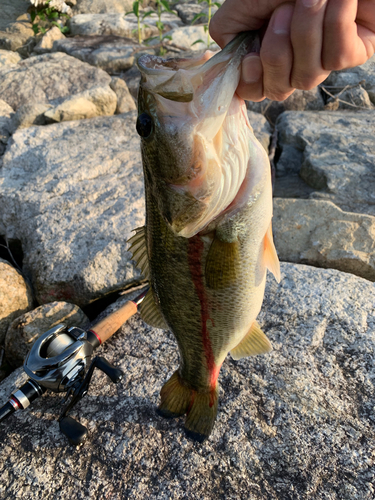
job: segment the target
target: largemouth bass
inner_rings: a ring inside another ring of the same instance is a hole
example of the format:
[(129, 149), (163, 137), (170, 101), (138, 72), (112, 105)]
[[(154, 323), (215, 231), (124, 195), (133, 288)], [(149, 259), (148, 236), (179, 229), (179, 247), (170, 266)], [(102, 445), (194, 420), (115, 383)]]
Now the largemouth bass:
[(142, 75), (139, 91), (137, 128), (141, 141), (146, 199), (146, 224), (130, 239), (132, 256), (150, 282), (150, 290), (141, 308), (141, 315), (146, 322), (154, 326), (171, 330), (177, 340), (181, 361), (180, 367), (162, 388), (158, 413), (166, 417), (174, 417), (186, 414), (185, 429), (190, 437), (202, 442), (210, 433), (216, 419), (218, 400), (218, 379), (220, 368), (228, 352), (236, 359), (269, 351), (272, 345), (255, 321), (263, 300), (267, 268), (280, 280), (279, 264), (272, 237), (272, 192), (270, 167), (267, 154), (255, 137), (248, 120), (245, 103), (235, 93), (239, 81), (241, 60), (256, 41), (253, 33), (238, 36), (220, 52), (214, 55), (210, 52), (193, 59), (165, 59), (149, 55), (142, 56), (137, 63)]

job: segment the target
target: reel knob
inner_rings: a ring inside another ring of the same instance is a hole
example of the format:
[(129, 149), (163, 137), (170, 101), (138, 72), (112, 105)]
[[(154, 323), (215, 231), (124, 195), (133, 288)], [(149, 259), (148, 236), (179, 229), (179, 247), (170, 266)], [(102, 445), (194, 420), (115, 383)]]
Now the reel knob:
[(82, 444), (85, 440), (87, 436), (88, 432), (87, 428), (69, 416), (66, 416), (59, 421), (60, 430), (68, 439), (69, 443), (73, 445), (77, 445)]

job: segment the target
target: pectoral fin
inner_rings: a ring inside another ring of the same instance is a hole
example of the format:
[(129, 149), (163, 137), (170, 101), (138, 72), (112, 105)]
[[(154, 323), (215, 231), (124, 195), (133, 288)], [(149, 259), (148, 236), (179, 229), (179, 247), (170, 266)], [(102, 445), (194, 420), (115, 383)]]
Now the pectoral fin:
[(265, 265), (269, 271), (273, 274), (277, 282), (279, 283), (281, 278), (280, 273), (280, 265), (279, 261), (275, 247), (272, 234), (272, 224), (271, 222), (264, 238), (264, 259)]
[(135, 229), (135, 234), (126, 242), (130, 243), (129, 252), (132, 252), (133, 259), (136, 263), (137, 267), (141, 269), (142, 274), (144, 275), (146, 279), (150, 279), (149, 264), (146, 243), (146, 235), (145, 226)]
[(156, 328), (168, 329), (159, 307), (154, 298), (153, 293), (151, 287), (145, 298), (139, 307), (139, 311), (142, 319), (148, 324)]
[(238, 267), (239, 257), (239, 244), (237, 238), (231, 238), (231, 242), (228, 238), (220, 237), (222, 236), (217, 230), (215, 236), (207, 255), (205, 271), (206, 282), (208, 287), (214, 289), (219, 289), (226, 288), (234, 284), (238, 276), (239, 271)]
[(268, 352), (272, 350), (272, 346), (269, 340), (260, 328), (257, 322), (255, 321), (252, 326), (250, 330), (240, 343), (231, 351), (231, 355), (233, 359), (237, 360), (248, 356), (262, 354)]

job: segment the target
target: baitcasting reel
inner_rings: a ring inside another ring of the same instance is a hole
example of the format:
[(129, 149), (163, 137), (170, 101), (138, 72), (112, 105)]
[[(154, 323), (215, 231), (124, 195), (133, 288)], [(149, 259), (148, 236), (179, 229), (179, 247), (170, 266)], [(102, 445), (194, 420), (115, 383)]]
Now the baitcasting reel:
[(0, 422), (19, 409), (25, 409), (48, 389), (54, 392), (67, 392), (63, 402), (67, 402), (71, 395), (71, 399), (63, 409), (58, 420), (60, 429), (67, 437), (70, 443), (76, 445), (82, 443), (87, 435), (87, 428), (66, 414), (87, 394), (89, 386), (95, 367), (104, 372), (114, 383), (118, 383), (123, 377), (123, 372), (109, 363), (105, 358), (97, 356), (92, 359), (93, 351), (103, 342), (113, 335), (124, 322), (137, 311), (137, 307), (143, 300), (148, 290), (146, 290), (133, 301), (130, 301), (86, 332), (80, 328), (74, 327), (67, 328), (64, 324), (60, 324), (45, 332), (34, 344), (27, 356), (24, 363), (24, 370), (29, 377), (28, 381), (12, 394), (9, 400), (0, 410)]

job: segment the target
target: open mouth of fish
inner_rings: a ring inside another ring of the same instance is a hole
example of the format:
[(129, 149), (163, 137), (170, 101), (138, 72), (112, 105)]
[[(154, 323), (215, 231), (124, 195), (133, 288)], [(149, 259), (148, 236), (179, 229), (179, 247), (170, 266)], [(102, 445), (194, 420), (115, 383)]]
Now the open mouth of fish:
[(191, 59), (166, 59), (146, 54), (137, 61), (142, 75), (140, 90), (143, 94), (137, 128), (140, 133), (144, 150), (153, 150), (152, 158), (158, 157), (158, 144), (168, 144), (163, 148), (164, 156), (157, 159), (157, 167), (149, 167), (154, 180), (155, 197), (158, 201), (160, 210), (175, 233), (188, 238), (206, 229), (210, 223), (239, 206), (256, 180), (251, 170), (252, 144), (249, 140), (252, 130), (248, 121), (245, 103), (235, 92), (240, 79), (241, 61), (246, 54), (255, 50), (259, 42), (255, 33), (244, 33), (238, 36), (221, 51), (215, 54), (210, 51)]

